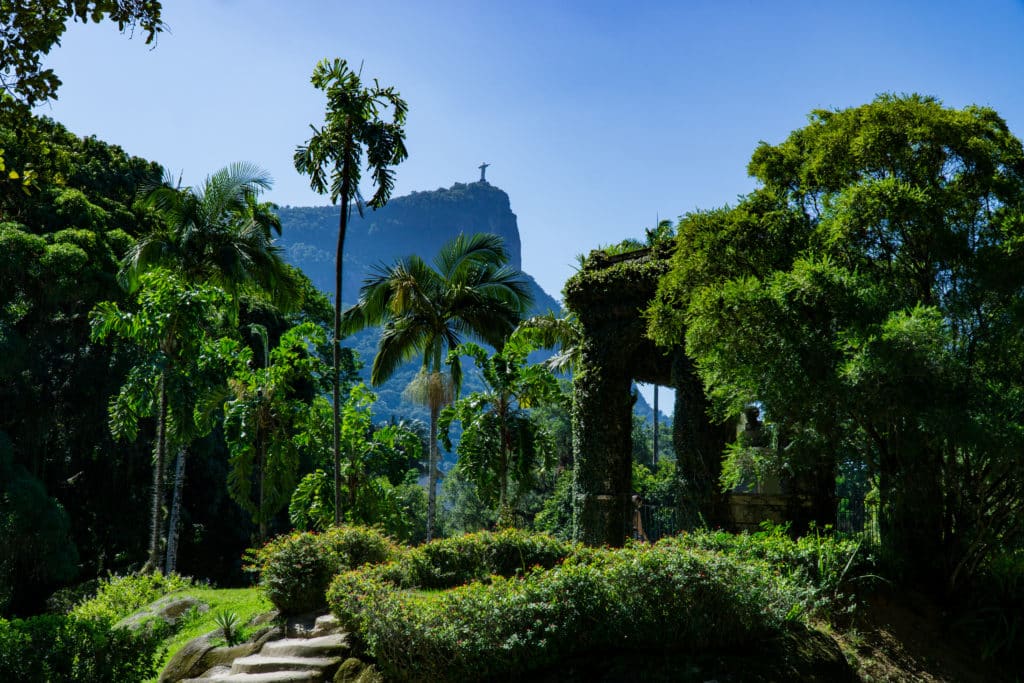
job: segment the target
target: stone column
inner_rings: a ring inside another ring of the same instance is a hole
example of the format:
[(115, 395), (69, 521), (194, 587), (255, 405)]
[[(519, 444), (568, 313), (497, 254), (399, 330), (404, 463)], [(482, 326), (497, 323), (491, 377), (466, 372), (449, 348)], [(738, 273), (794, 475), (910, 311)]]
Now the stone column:
[(574, 437), (573, 526), (575, 539), (592, 546), (620, 546), (624, 544), (631, 517), (632, 470), (631, 427), (633, 398), (630, 391), (631, 383), (629, 376), (611, 371), (608, 364), (602, 366), (584, 361), (574, 375), (573, 433)]

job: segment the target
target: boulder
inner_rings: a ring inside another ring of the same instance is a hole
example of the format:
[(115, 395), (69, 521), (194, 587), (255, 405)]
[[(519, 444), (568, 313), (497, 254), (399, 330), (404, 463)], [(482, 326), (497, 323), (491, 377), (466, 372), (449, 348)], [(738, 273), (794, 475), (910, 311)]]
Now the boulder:
[(189, 610), (194, 609), (200, 612), (205, 612), (210, 608), (207, 604), (191, 596), (170, 595), (160, 599), (118, 622), (115, 627), (136, 631), (142, 628), (152, 628), (155, 622), (159, 621), (173, 628)]

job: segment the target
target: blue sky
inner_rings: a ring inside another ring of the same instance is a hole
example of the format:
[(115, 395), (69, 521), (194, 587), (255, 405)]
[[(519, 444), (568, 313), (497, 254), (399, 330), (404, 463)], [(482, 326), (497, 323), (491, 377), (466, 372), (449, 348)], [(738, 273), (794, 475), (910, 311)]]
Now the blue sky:
[(269, 170), (276, 180), (268, 199), (290, 205), (326, 204), (291, 167), (293, 148), (308, 137), (308, 124), (322, 121), (324, 101), (308, 82), (314, 63), (323, 57), (340, 57), (363, 66), (364, 75), (396, 87), (409, 103), (408, 142), (411, 157), (397, 169), (397, 195), (477, 179), (479, 163), (489, 162), (488, 179), (509, 193), (522, 235), (524, 268), (557, 298), (578, 254), (643, 232), (657, 220), (727, 203), (754, 187), (744, 168), (758, 141), (778, 142), (804, 123), (811, 109), (855, 106), (882, 92), (919, 92), (937, 96), (948, 105), (985, 104), (1000, 112), (1017, 135), (1024, 137), (1024, 1), (980, 0), (973, 2), (611, 2), (394, 0), (390, 2), (243, 0), (168, 0), (163, 15), (170, 28), (153, 50), (108, 26), (74, 25), (48, 60), (64, 81), (57, 101), (40, 109), (80, 134), (93, 134), (163, 164), (192, 183), (231, 161), (250, 160)]

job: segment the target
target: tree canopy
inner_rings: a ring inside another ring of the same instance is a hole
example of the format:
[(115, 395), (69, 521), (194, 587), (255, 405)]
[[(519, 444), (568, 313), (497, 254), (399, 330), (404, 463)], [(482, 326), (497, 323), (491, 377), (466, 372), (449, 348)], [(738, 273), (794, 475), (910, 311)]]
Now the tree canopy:
[[(662, 340), (685, 334), (686, 346), (720, 415), (736, 415), (752, 400), (762, 405), (788, 463), (803, 453), (815, 467), (841, 453), (854, 453), (877, 479), (882, 501), (882, 537), (898, 568), (954, 590), (1003, 540), (1020, 533), (1024, 519), (1024, 482), (1020, 480), (1024, 407), (1022, 402), (1024, 271), (1021, 267), (1024, 220), (1024, 150), (997, 113), (985, 107), (947, 108), (933, 97), (885, 95), (859, 108), (811, 113), (810, 122), (779, 145), (760, 144), (748, 168), (763, 186), (733, 209), (691, 216), (681, 222), (679, 249), (650, 314), (653, 333)], [(764, 212), (766, 197), (775, 208)]]
[(84, 24), (108, 21), (117, 24), (119, 30), (133, 32), (138, 27), (145, 35), (145, 44), (150, 45), (165, 28), (161, 17), (162, 7), (160, 0), (32, 0), (27, 2), (18, 0), (4, 0), (0, 5), (0, 70), (0, 91), (29, 106), (54, 98), (61, 82), (53, 70), (42, 66), (43, 59), (54, 46), (58, 46), (69, 21), (80, 21)]

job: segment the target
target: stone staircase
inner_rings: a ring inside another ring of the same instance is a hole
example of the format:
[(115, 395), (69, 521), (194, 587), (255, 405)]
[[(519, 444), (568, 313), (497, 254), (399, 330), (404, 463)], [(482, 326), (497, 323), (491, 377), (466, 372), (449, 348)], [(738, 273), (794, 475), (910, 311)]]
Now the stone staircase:
[(228, 665), (215, 666), (197, 678), (183, 679), (182, 683), (199, 683), (207, 681), (221, 681), (233, 683), (324, 683), (332, 680), (335, 672), (344, 660), (349, 648), (347, 634), (340, 632), (340, 628), (333, 615), (326, 615), (317, 618), (311, 630), (300, 627), (288, 628), (287, 637), (265, 642), (257, 653), (236, 658)]

